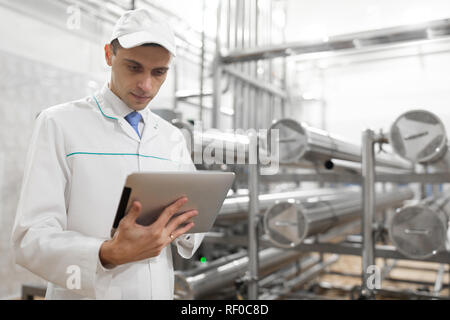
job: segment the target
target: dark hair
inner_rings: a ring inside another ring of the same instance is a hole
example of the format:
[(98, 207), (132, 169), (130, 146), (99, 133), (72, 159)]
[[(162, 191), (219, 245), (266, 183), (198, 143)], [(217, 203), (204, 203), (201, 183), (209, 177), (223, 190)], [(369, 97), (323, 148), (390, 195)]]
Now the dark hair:
[[(116, 55), (118, 49), (122, 48), (122, 47), (119, 42), (118, 39), (114, 39), (111, 43), (112, 50), (114, 55)], [(156, 43), (147, 43), (145, 44), (141, 45), (143, 46), (161, 47), (163, 47), (162, 46)]]

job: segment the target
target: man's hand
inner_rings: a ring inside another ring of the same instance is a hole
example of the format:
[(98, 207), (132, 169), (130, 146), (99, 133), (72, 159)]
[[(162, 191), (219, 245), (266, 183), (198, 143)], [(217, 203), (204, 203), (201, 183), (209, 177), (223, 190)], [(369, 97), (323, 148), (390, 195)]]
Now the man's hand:
[[(143, 226), (136, 223), (136, 220), (139, 216), (142, 208), (140, 201), (134, 201), (126, 216), (121, 220), (112, 240), (105, 241), (101, 246), (99, 254), (101, 263), (105, 266), (114, 266), (158, 256), (165, 247), (178, 237), (188, 231), (194, 226), (193, 222), (186, 223), (199, 213), (195, 210), (190, 210), (170, 220), (175, 213), (187, 202), (187, 197), (182, 197), (164, 209), (162, 213), (154, 223), (148, 226)], [(187, 223), (184, 227), (180, 227), (180, 225)]]

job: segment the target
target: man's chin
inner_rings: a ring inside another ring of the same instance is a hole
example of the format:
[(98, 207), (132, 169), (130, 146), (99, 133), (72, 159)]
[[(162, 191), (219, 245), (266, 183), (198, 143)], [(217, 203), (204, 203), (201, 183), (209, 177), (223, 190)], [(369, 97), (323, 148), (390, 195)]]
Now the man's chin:
[(134, 104), (129, 107), (131, 108), (138, 111), (141, 110), (145, 109), (147, 107), (148, 103), (146, 104)]
[(132, 101), (128, 101), (127, 105), (131, 108), (135, 110), (141, 110), (145, 108), (149, 104), (152, 99), (148, 99), (147, 101), (143, 102), (136, 101), (133, 99), (130, 100)]

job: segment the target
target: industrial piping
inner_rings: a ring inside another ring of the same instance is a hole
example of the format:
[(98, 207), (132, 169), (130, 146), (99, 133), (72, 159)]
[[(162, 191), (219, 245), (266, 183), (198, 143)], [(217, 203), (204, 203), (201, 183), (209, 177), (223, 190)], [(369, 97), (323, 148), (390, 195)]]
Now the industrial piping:
[[(264, 225), (265, 233), (273, 244), (279, 247), (286, 248), (294, 247), (299, 244), (306, 238), (310, 236), (325, 232), (332, 228), (349, 222), (360, 217), (363, 203), (361, 193), (359, 192), (353, 195), (341, 195), (327, 201), (316, 199), (312, 201), (286, 201), (280, 202), (269, 208), (264, 215)], [(380, 210), (401, 205), (403, 201), (413, 198), (414, 194), (410, 188), (400, 188), (383, 193), (377, 193), (376, 198), (376, 209)]]
[(450, 240), (448, 232), (450, 217), (450, 194), (433, 197), (428, 198), (415, 205), (410, 205), (400, 209), (393, 215), (389, 223), (389, 231), (390, 237), (397, 250), (408, 257), (416, 259), (425, 259), (432, 256), (441, 250), (445, 250), (446, 241)]
[[(245, 164), (245, 160), (248, 160), (251, 155), (255, 157), (254, 161), (256, 162), (256, 153), (258, 146), (256, 134), (252, 142), (252, 138), (245, 134), (227, 133), (222, 132), (216, 129), (210, 129), (204, 132), (200, 132), (196, 131), (193, 125), (176, 119), (172, 121), (173, 125), (181, 130), (190, 149), (192, 159), (202, 159), (205, 152), (210, 154), (212, 158), (219, 159), (224, 163), (230, 163)], [(222, 155), (215, 154), (216, 150), (222, 153)]]
[[(214, 267), (202, 272), (191, 272), (189, 275), (182, 272), (175, 271), (175, 294), (178, 299), (191, 299), (200, 298), (223, 287), (231, 285), (235, 279), (244, 275), (248, 268), (249, 258), (246, 256), (224, 264)], [(259, 252), (259, 270), (260, 275), (269, 274), (280, 268), (296, 261), (305, 254), (297, 251), (288, 251), (276, 248), (268, 248)]]
[[(195, 131), (193, 125), (175, 118), (172, 123), (175, 127), (179, 128), (182, 132), (191, 152), (191, 157), (196, 164), (200, 159), (202, 164), (213, 164), (205, 161), (204, 156), (207, 155), (211, 157), (211, 162), (217, 160), (224, 164), (247, 164), (252, 160), (256, 162), (257, 149), (259, 149), (259, 157), (263, 156), (268, 163), (281, 163), (303, 168), (320, 169), (314, 164), (318, 158), (317, 152), (314, 157), (309, 156), (303, 157), (303, 153), (295, 157), (295, 161), (286, 160), (286, 146), (280, 143), (280, 158), (276, 151), (272, 152), (271, 147), (270, 135), (264, 136), (256, 136), (252, 137), (246, 134), (222, 132), (216, 129), (210, 129), (206, 131)], [(358, 173), (362, 169), (356, 164), (352, 164), (351, 162), (339, 161), (341, 159), (349, 159), (348, 153), (352, 153), (351, 160), (360, 162), (361, 157), (356, 155), (359, 151), (358, 147), (347, 143), (346, 147), (352, 149), (352, 152), (348, 151), (345, 158), (342, 152), (333, 153), (333, 158), (327, 155), (323, 155), (319, 158), (323, 161), (323, 169), (344, 173)], [(400, 159), (401, 163), (399, 165), (404, 169), (409, 166)], [(383, 173), (383, 168), (377, 168), (377, 172)]]
[(416, 163), (430, 165), (436, 169), (442, 169), (449, 170), (450, 166), (450, 156), (448, 152), (448, 140), (445, 127), (443, 123), (437, 115), (425, 110), (411, 110), (402, 114), (395, 120), (390, 129), (390, 143), (395, 153), (403, 158)]
[[(305, 201), (316, 197), (320, 199), (331, 199), (337, 196), (346, 194), (350, 196), (354, 196), (358, 193), (359, 187), (348, 187), (340, 189), (326, 188), (304, 190), (300, 190), (276, 193), (263, 194), (259, 195), (259, 202), (258, 206), (260, 211), (265, 210), (276, 203), (282, 201), (294, 200)], [(246, 219), (249, 207), (249, 195), (243, 195), (241, 196), (229, 197), (225, 199), (217, 218), (218, 221), (229, 220), (235, 220)]]
[[(305, 159), (311, 161), (321, 160), (325, 162), (331, 159), (337, 159), (362, 163), (361, 147), (329, 133), (329, 132), (314, 128), (292, 119), (281, 119), (273, 122), (268, 131), (267, 141), (271, 141), (272, 130), (278, 130), (279, 138), (279, 155), (280, 163), (296, 163), (301, 159)], [(382, 154), (376, 157), (376, 165), (386, 167), (410, 171), (413, 169), (412, 164), (394, 155)]]
[(293, 292), (298, 288), (302, 286), (319, 275), (326, 270), (329, 266), (338, 261), (339, 255), (335, 254), (323, 261), (320, 261), (309, 269), (305, 270), (299, 274), (295, 268), (292, 268), (286, 271), (283, 276), (286, 280), (283, 285), (276, 288), (271, 289), (260, 297), (261, 300), (273, 300), (280, 299), (285, 296), (289, 296), (289, 294)]

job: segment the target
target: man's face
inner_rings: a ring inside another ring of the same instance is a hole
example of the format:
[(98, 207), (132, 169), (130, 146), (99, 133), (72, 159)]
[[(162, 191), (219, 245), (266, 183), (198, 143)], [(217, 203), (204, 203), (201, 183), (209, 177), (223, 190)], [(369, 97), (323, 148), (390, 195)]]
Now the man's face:
[(168, 50), (162, 47), (156, 46), (141, 46), (129, 49), (119, 48), (114, 56), (111, 45), (105, 45), (105, 57), (108, 65), (112, 67), (110, 89), (124, 102), (131, 108), (135, 110), (143, 110), (151, 100), (155, 97), (166, 78), (169, 67), (171, 56)]

